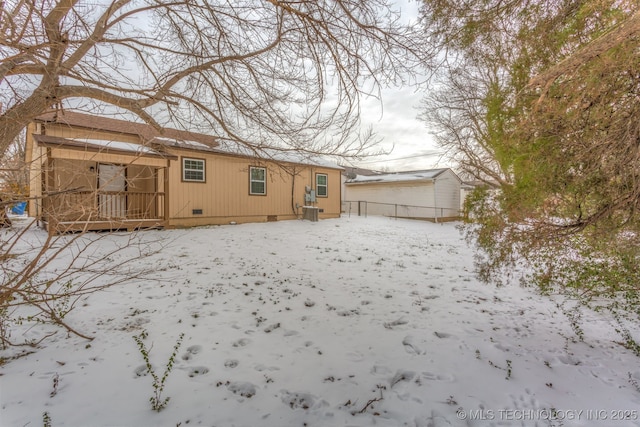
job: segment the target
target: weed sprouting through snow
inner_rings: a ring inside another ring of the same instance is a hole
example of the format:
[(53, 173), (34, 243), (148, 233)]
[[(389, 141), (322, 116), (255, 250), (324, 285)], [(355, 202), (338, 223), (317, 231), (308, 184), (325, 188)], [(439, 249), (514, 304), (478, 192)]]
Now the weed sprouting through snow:
[(48, 412), (44, 412), (42, 415), (43, 426), (46, 427), (52, 427), (51, 418)]
[(151, 348), (147, 348), (143, 341), (148, 335), (147, 331), (142, 331), (139, 336), (133, 336), (133, 338), (137, 343), (139, 351), (143, 358), (147, 369), (153, 379), (152, 386), (154, 390), (153, 396), (149, 399), (153, 410), (159, 412), (166, 407), (171, 397), (162, 398), (165, 384), (172, 369), (175, 362), (176, 356), (184, 338), (184, 333), (181, 333), (173, 348), (173, 352), (169, 358), (162, 377), (158, 376), (150, 361), (149, 355)]

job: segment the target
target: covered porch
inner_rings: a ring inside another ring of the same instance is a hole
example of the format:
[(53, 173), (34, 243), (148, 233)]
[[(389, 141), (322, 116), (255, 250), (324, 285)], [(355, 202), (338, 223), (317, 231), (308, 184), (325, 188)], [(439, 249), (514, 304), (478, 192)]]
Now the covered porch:
[(50, 234), (94, 230), (129, 230), (165, 227), (168, 223), (168, 203), (167, 186), (169, 161), (174, 156), (167, 156), (142, 145), (117, 142), (69, 139), (35, 134), (34, 139), (43, 150), (41, 157), (41, 196), (38, 201), (37, 218)]

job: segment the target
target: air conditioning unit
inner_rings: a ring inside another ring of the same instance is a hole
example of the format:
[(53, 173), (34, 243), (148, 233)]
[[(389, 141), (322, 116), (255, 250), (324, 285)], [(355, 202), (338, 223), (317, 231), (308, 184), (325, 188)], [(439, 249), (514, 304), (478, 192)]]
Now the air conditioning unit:
[(303, 207), (303, 219), (308, 220), (313, 222), (317, 222), (318, 220), (318, 216), (319, 208), (315, 207), (305, 206), (307, 207)]

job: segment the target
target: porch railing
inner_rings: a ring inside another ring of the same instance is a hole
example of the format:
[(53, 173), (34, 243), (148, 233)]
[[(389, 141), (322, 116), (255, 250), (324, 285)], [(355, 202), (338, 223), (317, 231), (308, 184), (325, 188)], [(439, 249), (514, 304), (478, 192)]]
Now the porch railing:
[(140, 192), (76, 191), (53, 193), (43, 199), (43, 212), (45, 220), (54, 219), (59, 222), (70, 221), (94, 221), (164, 219), (164, 212), (165, 194), (158, 192)]

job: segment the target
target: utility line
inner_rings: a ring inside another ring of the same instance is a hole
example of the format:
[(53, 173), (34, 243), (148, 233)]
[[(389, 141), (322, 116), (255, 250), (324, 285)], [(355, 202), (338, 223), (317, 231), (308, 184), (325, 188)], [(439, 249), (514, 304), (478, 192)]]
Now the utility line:
[(386, 162), (390, 162), (400, 160), (412, 159), (417, 158), (426, 157), (430, 157), (445, 154), (442, 152), (433, 152), (425, 154), (415, 155), (391, 159), (375, 160), (373, 160), (358, 162), (360, 164), (381, 163)]

